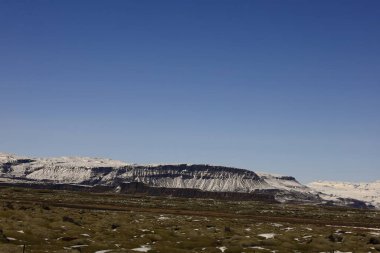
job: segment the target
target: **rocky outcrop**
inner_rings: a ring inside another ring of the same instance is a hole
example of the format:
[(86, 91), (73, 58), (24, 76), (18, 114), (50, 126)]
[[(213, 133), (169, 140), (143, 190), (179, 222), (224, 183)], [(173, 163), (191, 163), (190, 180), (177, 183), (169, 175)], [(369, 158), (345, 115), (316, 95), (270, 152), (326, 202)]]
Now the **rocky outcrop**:
[(118, 191), (125, 194), (145, 194), (151, 196), (170, 196), (174, 197), (195, 198), (206, 198), (217, 199), (240, 200), (255, 200), (271, 202), (277, 202), (271, 192), (261, 191), (260, 190), (253, 192), (249, 193), (231, 192), (217, 192), (203, 191), (198, 189), (180, 188), (151, 187), (148, 186), (143, 183), (139, 182), (134, 182), (130, 183), (124, 183), (119, 186)]

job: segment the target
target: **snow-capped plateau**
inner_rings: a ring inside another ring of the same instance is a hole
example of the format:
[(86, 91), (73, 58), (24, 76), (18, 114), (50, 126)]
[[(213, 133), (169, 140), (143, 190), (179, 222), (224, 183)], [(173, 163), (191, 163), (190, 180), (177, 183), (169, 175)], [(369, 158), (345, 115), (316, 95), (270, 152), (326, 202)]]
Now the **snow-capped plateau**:
[(310, 189), (296, 181), (293, 177), (282, 176), (266, 174), (258, 174), (249, 170), (219, 166), (178, 164), (168, 165), (142, 165), (130, 164), (119, 161), (99, 158), (77, 157), (39, 158), (30, 158), (17, 156), (9, 154), (0, 153), (0, 178), (11, 180), (27, 180), (33, 182), (44, 182), (64, 184), (93, 185), (117, 185), (121, 183), (132, 182), (141, 182), (152, 187), (179, 188), (195, 188), (203, 191), (230, 192), (240, 192), (249, 193), (258, 190), (263, 190), (278, 189), (290, 192), (300, 192), (304, 194), (312, 194)]
[(338, 198), (351, 198), (363, 201), (369, 203), (378, 208), (380, 208), (380, 180), (378, 180), (373, 182), (367, 183), (362, 182), (360, 183), (345, 182), (329, 181), (319, 181), (313, 182), (308, 184), (309, 187), (319, 192), (324, 193), (320, 195), (325, 199), (329, 199), (334, 200)]
[(314, 203), (320, 203), (324, 200), (319, 195), (330, 201), (329, 195), (319, 193), (315, 190), (298, 182), (294, 177), (277, 175), (265, 173), (256, 173), (250, 170), (229, 167), (198, 164), (144, 165), (131, 164), (115, 160), (100, 158), (78, 157), (36, 158), (23, 157), (4, 153), (0, 153), (0, 183), (55, 184), (74, 185), (91, 187), (98, 186), (114, 187), (116, 189), (120, 189), (119, 185), (138, 182), (151, 187), (177, 189), (195, 189), (206, 192), (256, 193), (261, 192), (272, 194), (276, 200), (281, 202), (292, 201), (300, 201)]

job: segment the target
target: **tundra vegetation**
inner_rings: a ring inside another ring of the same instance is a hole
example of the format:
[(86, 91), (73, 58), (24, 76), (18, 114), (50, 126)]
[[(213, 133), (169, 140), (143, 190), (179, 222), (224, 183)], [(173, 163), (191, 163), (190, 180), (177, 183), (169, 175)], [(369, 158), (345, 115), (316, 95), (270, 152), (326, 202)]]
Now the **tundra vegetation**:
[(0, 252), (78, 252), (87, 253), (124, 252), (175, 253), (198, 252), (216, 253), (251, 252), (380, 252), (380, 211), (375, 210), (288, 204), (279, 204), (251, 201), (235, 201), (204, 199), (192, 199), (121, 194), (76, 192), (7, 187), (1, 187), (0, 192)]

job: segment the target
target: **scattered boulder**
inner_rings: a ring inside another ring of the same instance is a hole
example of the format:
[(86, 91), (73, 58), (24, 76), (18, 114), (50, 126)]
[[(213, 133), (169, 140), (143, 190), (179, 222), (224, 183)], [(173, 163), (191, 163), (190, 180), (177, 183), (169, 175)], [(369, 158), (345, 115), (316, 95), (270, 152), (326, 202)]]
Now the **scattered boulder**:
[(42, 206), (42, 209), (47, 210), (51, 210), (49, 206), (45, 204), (42, 204), (41, 208)]
[(71, 241), (78, 239), (79, 238), (73, 237), (61, 237), (63, 238), (59, 238), (63, 241), (68, 241), (66, 242)]
[(225, 227), (224, 230), (226, 232), (232, 232), (231, 228), (229, 227)]
[(22, 205), (17, 209), (21, 210), (25, 210), (23, 211), (28, 210), (33, 210), (33, 208), (31, 207), (29, 207)]
[(69, 222), (74, 224), (78, 226), (82, 226), (81, 225), (80, 223), (76, 221), (72, 218), (68, 216), (64, 216), (62, 220), (65, 222)]
[(181, 229), (179, 226), (175, 226), (174, 228), (173, 226), (173, 230), (177, 231)]
[(118, 224), (113, 223), (111, 226), (112, 229), (116, 229), (120, 227), (120, 225)]
[(331, 242), (342, 242), (343, 240), (344, 239), (342, 235), (338, 234), (332, 234), (327, 237)]
[(5, 243), (9, 242), (9, 241), (5, 235), (4, 234), (2, 229), (0, 227), (0, 242)]
[(12, 203), (10, 202), (6, 202), (4, 205), (5, 208), (7, 209), (14, 210), (14, 207)]
[(372, 244), (380, 244), (380, 238), (374, 237), (370, 237), (369, 242), (367, 243)]

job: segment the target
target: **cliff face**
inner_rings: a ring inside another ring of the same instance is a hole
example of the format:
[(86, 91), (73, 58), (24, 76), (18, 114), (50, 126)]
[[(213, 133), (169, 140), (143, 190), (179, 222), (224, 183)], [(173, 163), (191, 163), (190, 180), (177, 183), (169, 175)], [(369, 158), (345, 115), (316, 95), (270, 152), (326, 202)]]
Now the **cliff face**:
[(183, 165), (160, 165), (152, 167), (147, 167), (141, 166), (133, 168), (129, 171), (128, 176), (132, 181), (142, 182), (150, 186), (172, 188), (193, 188), (205, 191), (232, 192), (251, 192), (256, 189), (267, 188), (271, 188), (268, 184), (254, 172), (246, 170), (218, 166), (202, 165)]
[(179, 164), (175, 165), (132, 165), (118, 161), (94, 158), (70, 158), (66, 157), (56, 158), (33, 158), (33, 159), (2, 154), (0, 157), (0, 177), (4, 178), (13, 179), (66, 184), (95, 185), (101, 185), (116, 186), (121, 183), (140, 182), (153, 187), (178, 188), (188, 188), (214, 192), (242, 192), (247, 193), (252, 192), (258, 189), (273, 189), (294, 190), (307, 192), (308, 188), (300, 184), (292, 177), (277, 177), (266, 174), (259, 175), (252, 171), (241, 169), (220, 166)]
[(289, 200), (319, 202), (319, 196), (309, 188), (297, 182), (294, 177), (272, 175), (263, 173), (258, 174), (249, 170), (221, 166), (180, 164), (174, 165), (135, 165), (107, 159), (80, 157), (40, 158), (28, 158), (5, 154), (0, 154), (0, 182), (13, 183), (27, 183), (51, 185), (63, 184), (70, 185), (113, 188), (117, 191), (127, 184), (135, 182), (144, 184), (149, 188), (148, 193), (170, 193), (182, 196), (198, 196), (203, 195), (207, 192), (224, 193), (231, 193), (227, 196), (237, 196), (233, 193), (250, 194), (256, 194), (265, 192), (265, 198), (270, 194), (278, 201), (285, 201)]

